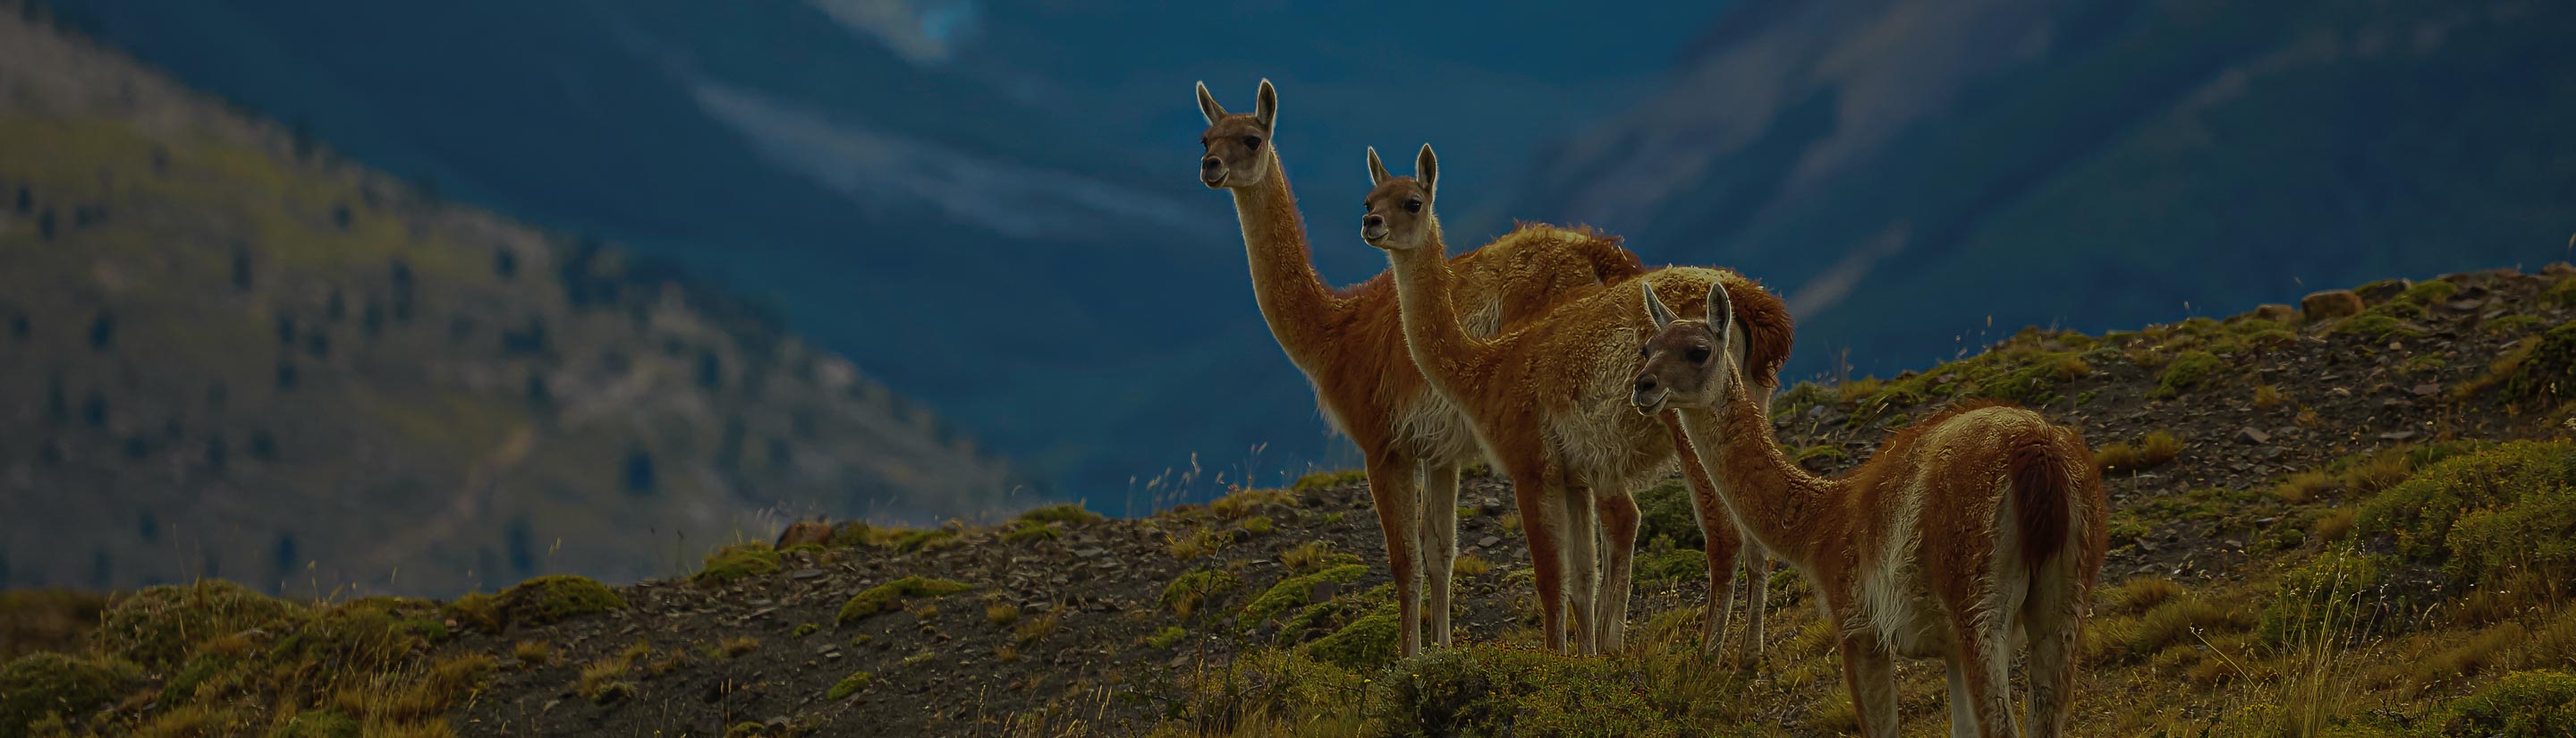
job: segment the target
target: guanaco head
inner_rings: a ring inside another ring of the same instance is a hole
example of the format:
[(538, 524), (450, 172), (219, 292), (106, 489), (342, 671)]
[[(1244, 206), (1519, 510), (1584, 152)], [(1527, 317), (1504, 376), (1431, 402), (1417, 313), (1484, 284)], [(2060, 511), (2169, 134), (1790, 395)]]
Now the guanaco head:
[(1216, 101), (1202, 81), (1197, 87), (1197, 102), (1209, 125), (1200, 139), (1205, 150), (1199, 175), (1203, 184), (1211, 189), (1251, 187), (1261, 183), (1269, 173), (1271, 158), (1269, 148), (1276, 120), (1277, 96), (1271, 83), (1265, 78), (1259, 85), (1254, 112), (1250, 114), (1229, 114)]
[(1365, 197), (1362, 237), (1371, 246), (1390, 251), (1406, 251), (1423, 247), (1434, 241), (1438, 226), (1432, 208), (1437, 176), (1437, 161), (1431, 146), (1426, 143), (1418, 153), (1414, 177), (1396, 177), (1389, 174), (1372, 146), (1368, 151), (1368, 166), (1374, 189)]
[(1722, 282), (1711, 282), (1704, 317), (1696, 319), (1679, 318), (1661, 301), (1647, 280), (1636, 280), (1643, 287), (1644, 307), (1658, 330), (1640, 350), (1645, 362), (1635, 381), (1631, 404), (1641, 413), (1652, 415), (1668, 407), (1716, 407), (1739, 376), (1728, 359), (1733, 333), (1731, 302)]

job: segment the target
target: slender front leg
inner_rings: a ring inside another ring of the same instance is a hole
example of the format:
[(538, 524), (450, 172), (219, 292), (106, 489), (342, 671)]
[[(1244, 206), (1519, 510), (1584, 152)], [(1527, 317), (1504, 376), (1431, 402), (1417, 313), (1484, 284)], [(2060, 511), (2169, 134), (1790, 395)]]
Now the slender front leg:
[(1740, 655), (1743, 662), (1748, 665), (1759, 663), (1763, 659), (1765, 619), (1772, 565), (1760, 546), (1747, 538), (1740, 543), (1736, 559), (1742, 564), (1747, 595), (1747, 620), (1746, 637), (1742, 643)]
[(1567, 646), (1564, 616), (1564, 587), (1565, 567), (1561, 534), (1565, 529), (1563, 506), (1550, 496), (1541, 475), (1514, 472), (1513, 476), (1514, 498), (1521, 516), (1524, 535), (1531, 558), (1545, 646), (1552, 653), (1566, 653)]
[(1600, 653), (1600, 572), (1598, 555), (1600, 526), (1596, 514), (1593, 491), (1587, 487), (1570, 487), (1560, 497), (1568, 517), (1567, 552), (1575, 633), (1579, 642), (1579, 653), (1589, 655)]
[(1421, 549), (1424, 553), (1427, 597), (1426, 604), (1428, 639), (1433, 646), (1446, 647), (1451, 643), (1450, 605), (1453, 567), (1456, 557), (1458, 470), (1453, 463), (1436, 463), (1425, 466), (1422, 490), (1424, 529)]
[(1720, 646), (1735, 605), (1734, 583), (1739, 552), (1749, 546), (1739, 541), (1744, 537), (1725, 507), (1719, 491), (1684, 429), (1678, 411), (1666, 411), (1659, 416), (1667, 429), (1689, 492), (1695, 519), (1702, 531), (1709, 585), (1704, 613), (1702, 655), (1714, 655)]
[(1632, 557), (1640, 516), (1638, 505), (1625, 491), (1600, 495), (1596, 511), (1603, 527), (1607, 552), (1607, 562), (1600, 592), (1600, 648), (1605, 652), (1617, 652), (1624, 648), (1624, 631), (1632, 585)]
[(1853, 700), (1862, 735), (1868, 738), (1895, 738), (1898, 734), (1898, 711), (1891, 656), (1877, 640), (1875, 634), (1862, 630), (1863, 624), (1838, 617), (1843, 631), (1838, 647), (1844, 663), (1847, 689)]
[(1376, 512), (1380, 522), (1390, 563), (1389, 572), (1395, 586), (1400, 615), (1400, 655), (1408, 658), (1419, 654), (1421, 641), (1419, 573), (1421, 553), (1416, 543), (1420, 537), (1417, 531), (1419, 495), (1416, 485), (1417, 470), (1413, 461), (1393, 454), (1384, 454), (1368, 460), (1366, 471)]

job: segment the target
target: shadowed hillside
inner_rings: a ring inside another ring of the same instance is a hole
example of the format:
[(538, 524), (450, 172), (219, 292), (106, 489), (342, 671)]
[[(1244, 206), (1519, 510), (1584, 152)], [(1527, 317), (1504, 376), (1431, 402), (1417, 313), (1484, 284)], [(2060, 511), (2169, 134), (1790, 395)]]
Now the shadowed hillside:
[[(50, 649), (0, 668), (0, 688), (36, 684), (52, 701), (6, 702), (0, 735), (34, 719), (34, 735), (371, 726), (378, 735), (505, 735), (1548, 736), (1825, 735), (1852, 729), (1827, 628), (1795, 573), (1774, 572), (1766, 658), (1750, 667), (1696, 655), (1704, 557), (1678, 481), (1647, 491), (1631, 649), (1600, 658), (1540, 654), (1528, 564), (1506, 488), (1473, 474), (1462, 489), (1457, 647), (1395, 662), (1392, 608), (1364, 483), (1349, 473), (1315, 475), (1288, 489), (1248, 490), (1136, 520), (1104, 520), (1071, 505), (1033, 510), (1001, 526), (909, 530), (848, 523), (781, 552), (753, 542), (712, 554), (693, 576), (614, 589), (559, 576), (445, 603), (416, 600), (276, 601), (213, 582), (122, 594), (101, 615), (76, 598), (24, 598), (7, 616), (41, 625)], [(1774, 426), (1796, 460), (1821, 473), (1853, 467), (1892, 429), (1961, 398), (2015, 399), (2083, 429), (2107, 471), (2112, 547), (2085, 640), (2076, 706), (2078, 735), (2558, 736), (2576, 710), (2576, 552), (2576, 317), (2576, 267), (2536, 273), (2486, 272), (2362, 286), (2353, 316), (2306, 315), (2285, 307), (2100, 335), (2026, 330), (1972, 357), (1924, 372), (1794, 388), (1780, 396)], [(1902, 662), (1898, 674), (1908, 735), (1945, 729), (1941, 671), (1931, 662)], [(65, 636), (65, 618), (97, 625)]]
[(575, 571), (621, 581), (679, 571), (684, 558), (783, 516), (808, 512), (920, 519), (981, 514), (1006, 503), (1011, 473), (966, 438), (832, 354), (804, 345), (767, 306), (689, 281), (668, 265), (462, 207), (340, 159), (307, 137), (182, 89), (116, 54), (54, 32), (13, 5), (0, 26), (0, 265), (0, 471), (0, 586), (126, 587), (216, 576), (310, 596), (342, 590), (447, 595), (540, 573)]

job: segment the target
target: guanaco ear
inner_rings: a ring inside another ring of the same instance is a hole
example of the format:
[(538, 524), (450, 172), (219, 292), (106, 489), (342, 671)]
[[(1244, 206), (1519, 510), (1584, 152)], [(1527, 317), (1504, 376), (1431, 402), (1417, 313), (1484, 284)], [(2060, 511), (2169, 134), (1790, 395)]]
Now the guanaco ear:
[(1209, 124), (1213, 125), (1228, 115), (1212, 95), (1202, 80), (1197, 84), (1196, 95), (1199, 108)]
[(1721, 279), (1711, 282), (1709, 295), (1706, 301), (1707, 322), (1722, 347), (1731, 344), (1734, 325), (1730, 296)]
[(1432, 199), (1436, 192), (1437, 166), (1436, 156), (1431, 146), (1425, 143), (1417, 156), (1415, 178), (1425, 192), (1426, 200)]
[(1265, 78), (1259, 84), (1254, 115), (1255, 120), (1267, 133), (1275, 128), (1275, 118), (1278, 107), (1277, 95), (1271, 82)]
[(1371, 181), (1373, 187), (1381, 185), (1392, 177), (1386, 169), (1373, 146), (1367, 149), (1367, 160)]
[(1638, 280), (1643, 287), (1643, 300), (1646, 311), (1658, 331), (1667, 327), (1678, 318), (1660, 299), (1648, 280)]

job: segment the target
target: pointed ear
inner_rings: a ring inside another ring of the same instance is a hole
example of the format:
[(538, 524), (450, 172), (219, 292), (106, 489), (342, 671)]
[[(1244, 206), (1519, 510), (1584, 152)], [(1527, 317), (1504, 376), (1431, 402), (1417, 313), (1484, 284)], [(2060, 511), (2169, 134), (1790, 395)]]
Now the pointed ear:
[(1733, 336), (1734, 322), (1730, 296), (1721, 279), (1711, 283), (1706, 304), (1706, 319), (1711, 330), (1717, 337), (1722, 346), (1731, 343)]
[(1639, 282), (1643, 287), (1643, 300), (1646, 311), (1658, 331), (1667, 327), (1678, 318), (1660, 299), (1649, 281), (1640, 278)]
[(1228, 115), (1227, 113), (1215, 99), (1203, 82), (1197, 84), (1196, 92), (1197, 102), (1204, 117), (1212, 125)]
[(1369, 147), (1367, 151), (1367, 160), (1372, 187), (1380, 185), (1392, 178), (1384, 166), (1374, 147)]
[(1417, 156), (1415, 178), (1426, 192), (1426, 197), (1436, 194), (1437, 164), (1436, 156), (1431, 146), (1425, 143)]
[(1274, 130), (1278, 103), (1277, 95), (1271, 82), (1265, 78), (1260, 83), (1257, 95), (1254, 116), (1257, 123), (1267, 131)]

